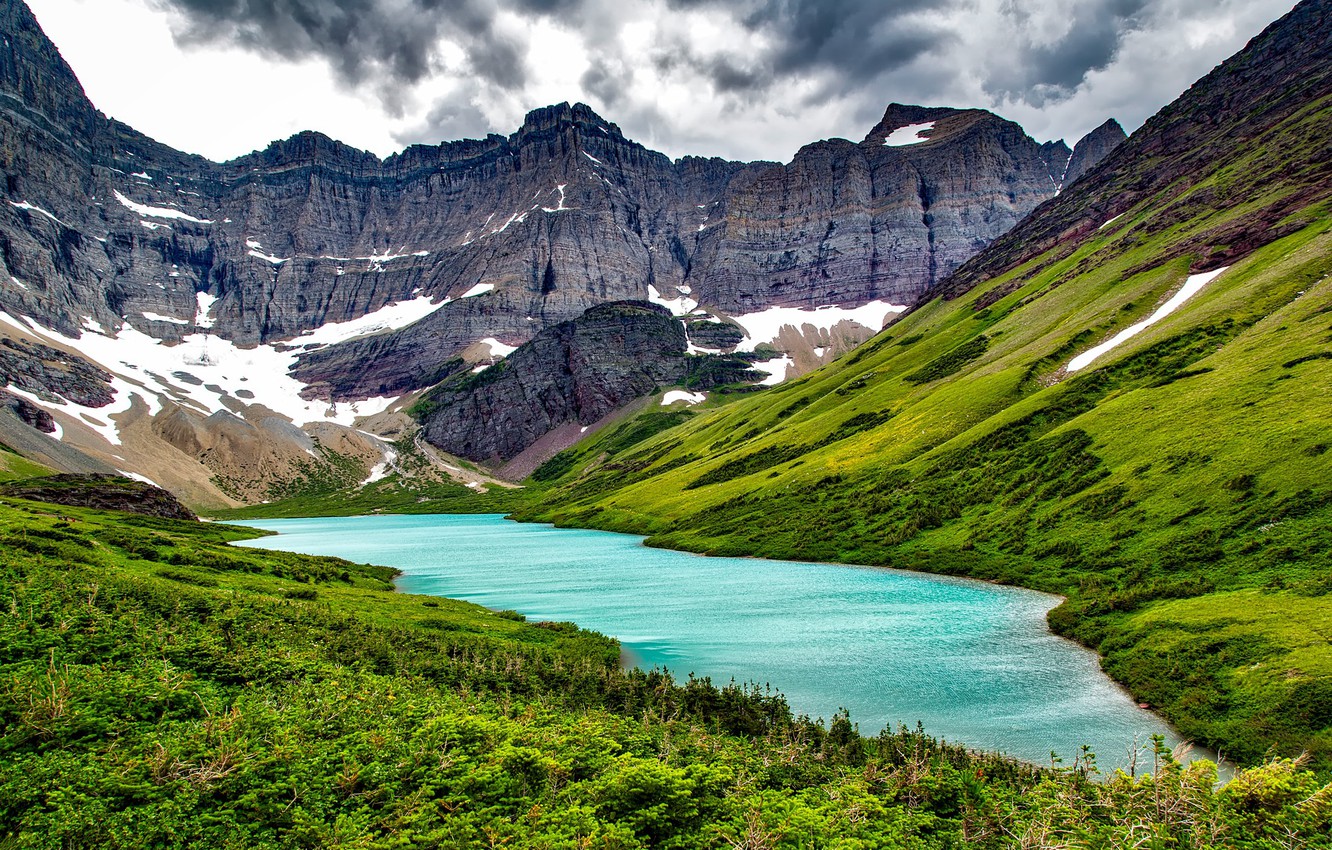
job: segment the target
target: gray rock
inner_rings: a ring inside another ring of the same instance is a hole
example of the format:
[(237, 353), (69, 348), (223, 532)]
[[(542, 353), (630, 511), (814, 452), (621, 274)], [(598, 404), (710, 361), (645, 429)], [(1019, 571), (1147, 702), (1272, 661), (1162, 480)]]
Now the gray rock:
[(451, 380), (426, 395), (421, 406), (425, 439), (449, 453), (478, 461), (493, 462), (511, 459), (555, 429), (567, 424), (591, 425), (628, 402), (683, 379), (689, 370), (684, 327), (663, 308), (643, 302), (621, 302), (594, 306), (580, 318), (546, 329), (499, 364)]
[(1080, 177), (1098, 164), (1126, 139), (1127, 135), (1116, 120), (1109, 119), (1078, 141), (1073, 150), (1061, 183), (1061, 188), (1070, 186)]

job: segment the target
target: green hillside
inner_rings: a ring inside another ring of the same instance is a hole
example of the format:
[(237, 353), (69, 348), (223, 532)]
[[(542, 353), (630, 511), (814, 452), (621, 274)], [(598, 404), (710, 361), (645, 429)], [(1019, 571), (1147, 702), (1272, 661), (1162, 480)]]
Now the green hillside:
[[(1073, 216), (1058, 240), (1005, 238), (954, 277), (974, 283), (919, 306), (858, 351), (798, 382), (699, 414), (630, 446), (614, 446), (615, 433), (569, 451), (536, 474), (552, 486), (524, 517), (648, 534), (652, 544), (705, 552), (888, 565), (1014, 582), (1068, 597), (1051, 615), (1052, 627), (1101, 651), (1107, 671), (1192, 737), (1244, 762), (1307, 750), (1323, 768), (1332, 765), (1332, 454), (1332, 418), (1332, 231), (1326, 146), (1310, 149), (1332, 135), (1332, 96), (1283, 112), (1245, 145), (1214, 149), (1211, 158), (1160, 157), (1153, 134), (1171, 132), (1182, 106), (1166, 109), (1165, 131), (1151, 123), (1066, 196), (1040, 208), (1018, 231), (1056, 232), (1056, 218)], [(1170, 315), (1074, 373), (1065, 369), (1072, 358), (1151, 315), (1197, 270), (1228, 268)], [(1129, 192), (1127, 174), (1174, 170), (1173, 181), (1143, 179)], [(1207, 145), (1231, 130), (1221, 121), (1207, 130)]]
[(166, 520), (0, 498), (0, 764), (0, 848), (652, 847), (1006, 847), (1016, 835), (1060, 835), (1079, 846), (1119, 846), (1141, 834), (1157, 835), (1159, 845), (1262, 847), (1275, 837), (1294, 835), (1323, 848), (1332, 818), (1332, 792), (1296, 761), (1276, 760), (1214, 791), (1214, 767), (1203, 761), (1183, 768), (1162, 751), (1141, 762), (1152, 775), (1097, 777), (1092, 761), (1044, 769), (939, 744), (911, 729), (863, 739), (842, 715), (825, 724), (792, 717), (778, 694), (619, 668), (616, 642), (567, 624), (522, 622), (519, 616), (449, 600), (394, 593), (387, 568), (225, 545), (259, 532), (214, 524)]

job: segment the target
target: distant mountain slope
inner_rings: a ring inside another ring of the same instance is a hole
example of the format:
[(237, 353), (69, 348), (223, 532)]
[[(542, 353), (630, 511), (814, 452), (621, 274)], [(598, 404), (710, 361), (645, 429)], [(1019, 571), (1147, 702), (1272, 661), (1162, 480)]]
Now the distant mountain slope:
[(952, 298), (985, 280), (1052, 250), (1065, 256), (1105, 222), (1150, 201), (1154, 215), (1135, 222), (1135, 238), (1161, 234), (1224, 208), (1237, 212), (1172, 243), (1175, 256), (1194, 255), (1197, 268), (1220, 266), (1300, 226), (1294, 214), (1332, 195), (1332, 150), (1319, 115), (1324, 98), (1332, 92), (1332, 31), (1324, 2), (1305, 2), (1256, 37), (1243, 50), (1193, 85), (1185, 94), (1151, 118), (1084, 178), (1078, 192), (1064, 193), (988, 247), (940, 288)]
[(556, 458), (535, 477), (554, 484), (529, 517), (651, 534), (651, 543), (700, 551), (901, 566), (1017, 582), (1068, 597), (1050, 616), (1053, 627), (1101, 651), (1107, 671), (1192, 737), (1242, 761), (1306, 751), (1323, 767), (1332, 766), (1332, 606), (1332, 464), (1327, 426), (1332, 416), (1332, 200), (1332, 1), (1307, 0), (1159, 114), (1100, 164), (964, 266), (884, 333), (829, 367), (756, 397), (701, 412), (681, 424), (626, 445), (605, 435)]

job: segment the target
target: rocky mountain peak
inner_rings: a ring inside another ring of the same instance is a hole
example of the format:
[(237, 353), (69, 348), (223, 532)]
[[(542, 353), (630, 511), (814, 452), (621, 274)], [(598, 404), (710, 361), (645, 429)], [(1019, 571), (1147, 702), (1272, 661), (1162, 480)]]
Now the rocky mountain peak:
[(231, 161), (228, 165), (241, 169), (252, 167), (271, 169), (305, 166), (330, 162), (346, 163), (368, 169), (377, 169), (382, 162), (375, 154), (352, 147), (317, 131), (302, 131), (284, 140), (275, 140), (264, 149)]
[(522, 125), (510, 139), (516, 143), (524, 137), (572, 127), (584, 134), (605, 136), (618, 141), (626, 141), (619, 127), (598, 115), (591, 107), (581, 102), (570, 105), (567, 101), (530, 111), (526, 116)]
[[(867, 145), (872, 144), (883, 145), (893, 132), (908, 127), (933, 123), (952, 116), (962, 114), (965, 111), (948, 107), (928, 107), (904, 104), (894, 102), (888, 105), (880, 122), (867, 134), (862, 143)], [(934, 135), (931, 131), (924, 137), (934, 141)], [(981, 112), (981, 110), (964, 110), (968, 112)]]
[(1070, 185), (1102, 160), (1121, 143), (1128, 138), (1121, 125), (1112, 117), (1077, 142), (1068, 160), (1068, 164), (1062, 180), (1062, 188)]

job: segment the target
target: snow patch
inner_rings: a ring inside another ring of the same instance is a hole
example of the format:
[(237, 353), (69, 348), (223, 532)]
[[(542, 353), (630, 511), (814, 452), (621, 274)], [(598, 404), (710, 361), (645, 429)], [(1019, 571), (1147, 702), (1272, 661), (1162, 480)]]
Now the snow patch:
[(113, 192), (116, 198), (123, 206), (139, 215), (151, 217), (182, 220), (202, 224), (212, 224), (212, 220), (198, 218), (187, 214), (179, 210), (168, 208), (150, 206), (137, 203), (129, 199), (117, 190)]
[(161, 487), (158, 483), (152, 479), (138, 473), (117, 469), (117, 473), (124, 477), (146, 484)]
[(693, 393), (681, 390), (672, 390), (665, 393), (661, 403), (662, 406), (668, 406), (677, 402), (685, 402), (689, 405), (694, 405), (702, 402), (706, 399), (706, 395), (701, 392)]
[(1123, 216), (1122, 212), (1121, 214), (1117, 215), (1106, 221), (1098, 227), (1098, 230), (1102, 230), (1109, 226), (1119, 219)]
[(884, 141), (884, 146), (897, 147), (906, 146), (928, 141), (922, 134), (932, 131), (936, 122), (930, 122), (910, 125), (896, 129), (887, 136)]
[(47, 210), (32, 204), (26, 201), (19, 202), (9, 201), (10, 205), (15, 208), (37, 213), (44, 216), (62, 226), (71, 229), (68, 225)]
[(843, 320), (855, 322), (876, 332), (880, 330), (890, 315), (903, 312), (908, 308), (904, 305), (894, 305), (885, 301), (873, 301), (859, 307), (849, 308), (830, 305), (811, 310), (787, 307), (774, 307), (755, 313), (732, 317), (745, 331), (746, 337), (737, 347), (736, 351), (753, 351), (759, 343), (775, 341), (783, 326), (790, 325), (798, 329), (807, 324), (822, 330), (829, 330)]
[(492, 337), (493, 338), (484, 338), (478, 341), (488, 346), (490, 352), (489, 356), (497, 358), (504, 358), (510, 355), (517, 350), (517, 346), (507, 345)]
[(141, 315), (150, 321), (163, 322), (186, 326), (190, 325), (190, 321), (149, 311), (143, 311)]
[(568, 184), (559, 184), (554, 191), (557, 191), (559, 195), (559, 200), (556, 208), (542, 207), (543, 212), (550, 213), (554, 213), (570, 209), (565, 206), (565, 189)]
[(1109, 340), (1073, 358), (1065, 368), (1069, 373), (1083, 369), (1099, 357), (1174, 312), (1208, 283), (1229, 268), (1223, 267), (1212, 271), (1189, 276), (1184, 284), (1176, 294), (1147, 318), (1121, 331)]
[(754, 369), (767, 373), (768, 377), (759, 382), (763, 386), (774, 386), (785, 380), (788, 374), (788, 370), (794, 363), (791, 357), (784, 355), (783, 356), (765, 361), (760, 361), (753, 364)]
[(362, 487), (386, 478), (390, 471), (396, 470), (396, 462), (398, 455), (396, 450), (383, 445), (384, 458), (381, 462), (373, 466), (368, 477), (359, 485)]
[(204, 329), (214, 327), (215, 321), (210, 315), (213, 305), (217, 302), (218, 298), (206, 292), (198, 292), (196, 295), (197, 311), (194, 323), (197, 327)]
[(451, 302), (451, 298), (436, 303), (432, 296), (422, 296), (411, 300), (392, 303), (361, 317), (341, 322), (330, 322), (316, 329), (306, 331), (294, 339), (301, 343), (324, 345), (337, 343), (388, 330), (393, 330), (407, 326), (435, 312)]
[(288, 261), (291, 258), (283, 258), (272, 255), (266, 254), (256, 250), (251, 250), (247, 252), (249, 256), (262, 260), (274, 265), (280, 265)]
[(604, 163), (600, 160), (585, 151), (581, 151), (582, 155), (594, 163), (598, 165), (604, 165)]
[(495, 288), (495, 284), (485, 283), (478, 283), (461, 295), (460, 298), (465, 298), (479, 296), (487, 293), (491, 291)]
[(145, 172), (137, 172), (130, 175), (131, 177), (141, 179), (141, 180), (152, 181), (153, 179), (150, 175)]
[(698, 308), (698, 302), (688, 298), (686, 294), (682, 294), (676, 299), (665, 299), (653, 285), (649, 284), (647, 288), (648, 292), (648, 300), (652, 303), (667, 307), (671, 311), (672, 315), (679, 316), (687, 315)]
[(513, 213), (503, 225), (495, 230), (491, 231), (488, 235), (494, 235), (506, 231), (510, 225), (519, 219), (519, 213)]

